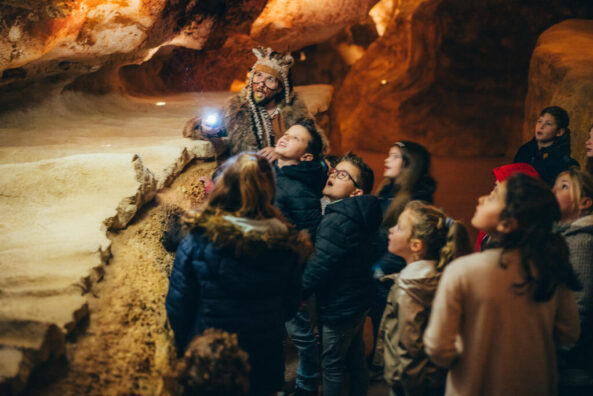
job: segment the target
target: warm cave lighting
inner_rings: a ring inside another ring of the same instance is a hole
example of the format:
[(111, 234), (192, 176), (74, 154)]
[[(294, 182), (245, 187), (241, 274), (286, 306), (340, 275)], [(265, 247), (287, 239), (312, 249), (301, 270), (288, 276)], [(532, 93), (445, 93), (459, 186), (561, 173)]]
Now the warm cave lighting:
[(160, 102), (156, 102), (155, 105), (158, 106), (165, 106), (166, 104), (166, 102), (162, 101), (158, 101)]
[(381, 85), (385, 85), (389, 82), (388, 81), (384, 79), (380, 81)]

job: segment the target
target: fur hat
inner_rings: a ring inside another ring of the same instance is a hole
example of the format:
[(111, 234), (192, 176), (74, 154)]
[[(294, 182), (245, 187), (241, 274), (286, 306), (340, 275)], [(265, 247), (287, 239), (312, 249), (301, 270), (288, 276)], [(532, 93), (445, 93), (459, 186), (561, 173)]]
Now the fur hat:
[(274, 51), (270, 48), (256, 47), (258, 48), (251, 49), (258, 59), (251, 69), (251, 76), (256, 71), (260, 71), (272, 75), (282, 82), (285, 92), (286, 102), (288, 102), (290, 91), (289, 76), (290, 70), (294, 63), (294, 58), (289, 54), (284, 54)]

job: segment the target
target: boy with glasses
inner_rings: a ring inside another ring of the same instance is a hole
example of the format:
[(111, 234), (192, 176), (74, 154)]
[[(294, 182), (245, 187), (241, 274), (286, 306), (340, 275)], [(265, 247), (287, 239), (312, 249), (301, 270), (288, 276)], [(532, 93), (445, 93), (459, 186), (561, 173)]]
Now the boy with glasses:
[(330, 200), (317, 231), (314, 253), (307, 263), (303, 276), (303, 297), (307, 299), (312, 293), (316, 294), (322, 337), (323, 396), (344, 395), (343, 386), (348, 375), (350, 384), (349, 389), (350, 395), (366, 395), (368, 385), (368, 376), (364, 355), (363, 326), (373, 295), (373, 282), (371, 274), (373, 236), (380, 226), (382, 219), (380, 205), (377, 198), (369, 194), (372, 189), (374, 178), (372, 170), (356, 155), (349, 153), (329, 172), (329, 177), (322, 193)]

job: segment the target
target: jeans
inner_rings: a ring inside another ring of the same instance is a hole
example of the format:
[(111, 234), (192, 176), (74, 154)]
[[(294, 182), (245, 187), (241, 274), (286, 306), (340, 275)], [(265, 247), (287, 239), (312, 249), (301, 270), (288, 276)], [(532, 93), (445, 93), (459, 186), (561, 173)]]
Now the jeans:
[(316, 335), (313, 329), (307, 307), (305, 307), (297, 312), (295, 316), (285, 323), (286, 329), (288, 334), (291, 338), (298, 352), (299, 360), (297, 370), (296, 386), (304, 390), (312, 392), (317, 392), (318, 384), (320, 373), (319, 354)]
[(339, 396), (344, 395), (343, 389), (346, 377), (350, 379), (349, 394), (353, 396), (363, 396), (367, 394), (368, 383), (369, 379), (366, 364), (363, 337), (364, 324), (367, 312), (351, 320), (344, 324), (337, 326), (322, 324), (322, 340), (323, 392), (324, 396)]

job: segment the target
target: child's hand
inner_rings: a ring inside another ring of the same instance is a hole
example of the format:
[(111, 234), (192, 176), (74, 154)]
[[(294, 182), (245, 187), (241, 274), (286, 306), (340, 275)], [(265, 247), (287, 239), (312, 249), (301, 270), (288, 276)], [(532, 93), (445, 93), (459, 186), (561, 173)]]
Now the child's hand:
[(275, 161), (278, 157), (275, 151), (274, 147), (266, 147), (261, 149), (258, 153), (260, 155), (264, 157), (270, 162), (271, 162)]

